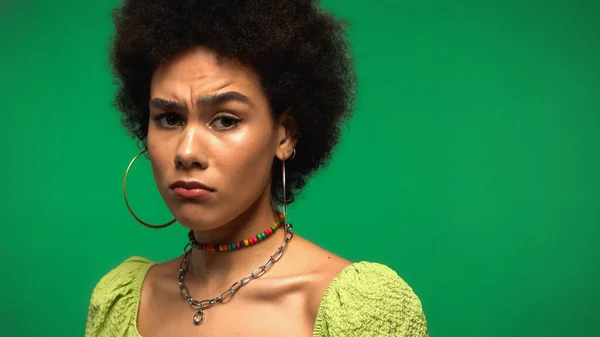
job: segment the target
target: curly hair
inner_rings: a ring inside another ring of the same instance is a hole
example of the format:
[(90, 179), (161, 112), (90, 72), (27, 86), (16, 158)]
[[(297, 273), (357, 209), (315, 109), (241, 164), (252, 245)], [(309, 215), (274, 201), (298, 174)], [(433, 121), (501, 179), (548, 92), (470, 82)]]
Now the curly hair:
[[(186, 50), (200, 46), (208, 48), (221, 57), (235, 59), (248, 65), (256, 71), (275, 119), (288, 108), (298, 125), (297, 156), (286, 163), (286, 203), (293, 202), (295, 194), (305, 186), (308, 178), (327, 163), (339, 139), (341, 126), (352, 113), (357, 85), (352, 56), (347, 38), (347, 23), (320, 9), (317, 0), (126, 0), (123, 4), (112, 13), (116, 32), (110, 48), (110, 59), (117, 86), (114, 105), (122, 114), (122, 123), (133, 137), (146, 147), (149, 118), (148, 106), (152, 76), (159, 64), (169, 61)], [(281, 169), (281, 161), (274, 159), (271, 195), (275, 204), (283, 204)]]

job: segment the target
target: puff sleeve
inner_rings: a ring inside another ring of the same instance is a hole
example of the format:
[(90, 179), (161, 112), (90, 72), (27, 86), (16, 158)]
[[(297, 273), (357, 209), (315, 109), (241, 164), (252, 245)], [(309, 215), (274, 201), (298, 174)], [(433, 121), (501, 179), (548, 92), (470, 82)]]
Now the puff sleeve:
[(426, 320), (420, 300), (409, 285), (394, 271), (385, 265), (365, 261), (352, 264), (345, 269), (331, 282), (323, 296), (318, 312), (313, 337), (391, 336), (414, 337), (427, 337), (428, 333)]
[(136, 322), (142, 283), (145, 276), (152, 264), (146, 259), (139, 257), (131, 257), (103, 276), (93, 289), (89, 305), (85, 331), (85, 337), (124, 336), (137, 336)]

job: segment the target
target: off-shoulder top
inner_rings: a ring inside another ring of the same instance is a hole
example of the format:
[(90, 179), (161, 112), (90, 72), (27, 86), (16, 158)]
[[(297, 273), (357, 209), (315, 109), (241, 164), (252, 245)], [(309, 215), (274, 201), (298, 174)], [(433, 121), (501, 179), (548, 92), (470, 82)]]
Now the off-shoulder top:
[[(340, 272), (329, 284), (322, 298), (318, 311), (312, 337), (336, 337), (401, 336), (428, 337), (427, 325), (421, 302), (411, 287), (390, 268), (380, 263), (362, 261), (353, 263)], [(85, 337), (141, 337), (137, 329), (137, 317), (142, 284), (146, 274), (155, 263), (144, 258), (135, 256), (127, 259), (103, 276), (94, 288), (90, 301), (85, 332)]]

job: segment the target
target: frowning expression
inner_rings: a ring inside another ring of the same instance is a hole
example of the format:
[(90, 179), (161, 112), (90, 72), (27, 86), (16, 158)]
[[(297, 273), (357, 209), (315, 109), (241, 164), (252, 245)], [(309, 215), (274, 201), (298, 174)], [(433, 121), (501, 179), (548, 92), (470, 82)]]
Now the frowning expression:
[(217, 59), (216, 54), (207, 49), (197, 48), (183, 54), (171, 61), (160, 66), (153, 75), (149, 105), (149, 123), (147, 145), (155, 180), (162, 197), (177, 220), (187, 227), (195, 229), (213, 229), (231, 220), (270, 192), (270, 174), (274, 158), (292, 152), (282, 148), (282, 141), (285, 137), (285, 129), (273, 119), (267, 99), (262, 89), (257, 74), (250, 68), (232, 60)]

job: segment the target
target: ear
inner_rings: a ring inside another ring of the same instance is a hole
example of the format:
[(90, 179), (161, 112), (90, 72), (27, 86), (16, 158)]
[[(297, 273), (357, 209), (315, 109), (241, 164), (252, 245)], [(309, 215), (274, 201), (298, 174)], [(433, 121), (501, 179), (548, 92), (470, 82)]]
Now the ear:
[(282, 114), (278, 119), (276, 126), (277, 130), (278, 143), (277, 148), (275, 153), (277, 157), (281, 160), (289, 159), (292, 155), (297, 143), (298, 137), (298, 125), (290, 109), (288, 107)]

